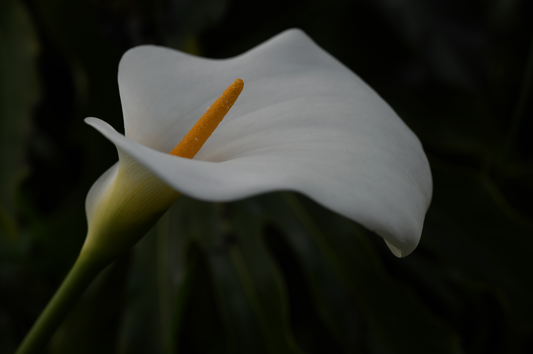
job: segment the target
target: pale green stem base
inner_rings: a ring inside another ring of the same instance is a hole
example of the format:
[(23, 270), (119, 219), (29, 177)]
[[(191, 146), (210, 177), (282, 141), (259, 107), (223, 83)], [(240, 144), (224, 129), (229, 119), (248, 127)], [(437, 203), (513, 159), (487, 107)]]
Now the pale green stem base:
[(15, 354), (26, 354), (43, 352), (51, 337), (62, 322), (72, 307), (95, 278), (109, 263), (88, 255), (84, 255), (82, 251), (69, 273), (33, 326), (22, 342)]

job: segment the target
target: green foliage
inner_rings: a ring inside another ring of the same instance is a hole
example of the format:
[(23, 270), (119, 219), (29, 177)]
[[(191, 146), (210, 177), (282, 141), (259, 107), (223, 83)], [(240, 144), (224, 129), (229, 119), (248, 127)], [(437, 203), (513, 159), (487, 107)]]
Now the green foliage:
[(126, 255), (98, 277), (52, 339), (48, 353), (389, 353), (530, 353), (533, 349), (533, 290), (529, 252), (533, 247), (533, 147), (530, 142), (533, 108), (530, 97), (531, 73), (526, 75), (533, 32), (531, 6), (527, 1), (342, 1), (276, 1), (258, 11), (255, 3), (242, 1), (148, 2), (37, 0), (24, 2), (0, 1), (0, 353), (12, 353), (68, 271), (81, 246), (85, 234), (84, 198), (92, 182), (116, 160), (112, 145), (81, 122), (85, 116), (99, 116), (120, 130), (122, 123), (116, 78), (119, 56), (131, 46), (144, 43), (167, 44), (212, 58), (237, 55), (288, 27), (300, 27), (377, 90), (419, 136), (429, 157), (434, 180), (434, 195), (418, 250), (403, 260), (393, 257), (379, 237), (301, 196), (286, 192), (270, 194), (232, 203), (213, 204), (182, 197), (153, 230)]
[(25, 8), (18, 1), (4, 1), (0, 6), (0, 164), (1, 168), (0, 173), (0, 235), (8, 234), (11, 238), (16, 238), (17, 230), (16, 212), (18, 192), (24, 178), (27, 174), (28, 165), (24, 162), (26, 153), (32, 113), (39, 94), (36, 61), (38, 53), (38, 44), (30, 18)]

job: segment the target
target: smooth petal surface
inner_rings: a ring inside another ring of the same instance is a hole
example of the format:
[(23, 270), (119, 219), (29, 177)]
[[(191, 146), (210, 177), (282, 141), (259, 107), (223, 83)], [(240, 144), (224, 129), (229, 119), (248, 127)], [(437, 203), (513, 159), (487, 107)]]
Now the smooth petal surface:
[[(118, 133), (106, 123), (96, 118), (89, 118), (85, 121), (98, 130), (119, 148), (179, 192), (202, 200), (228, 201), (275, 190), (291, 190), (305, 194), (321, 204), (360, 223), (383, 237), (396, 256), (405, 256), (415, 249), (420, 237), (425, 214), (431, 200), (432, 182), (428, 163), (418, 139), (385, 102), (357, 76), (314, 43), (301, 30), (288, 30), (239, 57), (223, 60), (210, 60), (155, 46), (136, 47), (125, 54), (119, 67), (119, 85), (124, 114), (126, 137)], [(245, 88), (235, 105), (193, 160), (167, 155), (226, 87), (237, 78), (244, 79)]]

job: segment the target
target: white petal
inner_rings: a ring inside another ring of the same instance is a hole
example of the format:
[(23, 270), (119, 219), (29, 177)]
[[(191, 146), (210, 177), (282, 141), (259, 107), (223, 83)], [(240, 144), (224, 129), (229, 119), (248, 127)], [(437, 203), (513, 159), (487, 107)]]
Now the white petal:
[[(323, 205), (358, 222), (382, 236), (397, 256), (408, 255), (418, 244), (425, 214), (431, 200), (432, 184), (429, 166), (418, 139), (384, 101), (358, 77), (315, 44), (300, 30), (289, 30), (243, 55), (227, 60), (213, 60), (198, 58), (164, 48), (149, 46), (137, 47), (126, 53), (120, 64), (119, 83), (125, 119), (126, 138), (102, 121), (91, 117), (86, 120), (120, 148), (178, 191), (201, 200), (227, 201), (275, 190), (290, 190), (303, 193)], [(244, 91), (218, 128), (193, 160), (166, 155), (176, 145), (214, 100), (236, 78), (244, 79)]]

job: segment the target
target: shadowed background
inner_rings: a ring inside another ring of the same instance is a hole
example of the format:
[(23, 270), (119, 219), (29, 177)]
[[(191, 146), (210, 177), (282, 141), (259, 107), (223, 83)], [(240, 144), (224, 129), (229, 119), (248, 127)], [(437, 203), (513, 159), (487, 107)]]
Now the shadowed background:
[(82, 121), (85, 116), (97, 116), (123, 132), (123, 125), (116, 76), (121, 54), (132, 46), (149, 43), (169, 46), (197, 55), (220, 59), (240, 54), (287, 28), (299, 27), (325, 49), (358, 74), (385, 99), (420, 138), (430, 161), (434, 180), (434, 196), (419, 248), (405, 259), (395, 259), (378, 236), (298, 195), (289, 193), (273, 193), (233, 203), (213, 204), (182, 197), (153, 230), (127, 255), (108, 268), (89, 289), (50, 343), (48, 353), (415, 353), (533, 353), (533, 292), (531, 254), (533, 247), (533, 100), (533, 3), (526, 0), (453, 1), (391, 0), (272, 1), (265, 3), (231, 0), (110, 0), (3, 0), (0, 4), (0, 353), (12, 353), (63, 279), (78, 254), (86, 233), (84, 202), (89, 186), (117, 159), (114, 146)]

